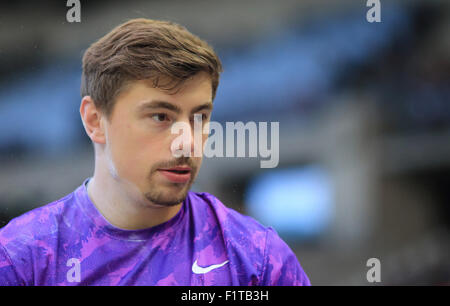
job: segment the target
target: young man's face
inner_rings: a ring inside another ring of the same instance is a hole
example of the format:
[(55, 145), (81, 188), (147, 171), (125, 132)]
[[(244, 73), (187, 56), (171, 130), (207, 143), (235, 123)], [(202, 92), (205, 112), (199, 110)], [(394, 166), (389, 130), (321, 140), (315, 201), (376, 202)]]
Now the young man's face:
[[(194, 122), (194, 114), (202, 114), (202, 126), (209, 122), (212, 109), (212, 86), (210, 77), (205, 73), (200, 73), (185, 82), (177, 93), (173, 94), (152, 87), (149, 80), (137, 81), (118, 96), (109, 121), (105, 123), (106, 139), (105, 154), (110, 174), (117, 180), (131, 187), (146, 199), (161, 206), (170, 206), (178, 204), (184, 200), (200, 168), (202, 157), (194, 157), (194, 138), (193, 134)], [(181, 134), (171, 133), (171, 126), (177, 122), (184, 122), (190, 126), (189, 136), (191, 153), (189, 157), (176, 157), (174, 149), (182, 149), (172, 146), (172, 142)], [(179, 174), (173, 170), (167, 170), (179, 166), (178, 170), (185, 168), (191, 168), (187, 174)], [(208, 135), (202, 134), (202, 149)]]

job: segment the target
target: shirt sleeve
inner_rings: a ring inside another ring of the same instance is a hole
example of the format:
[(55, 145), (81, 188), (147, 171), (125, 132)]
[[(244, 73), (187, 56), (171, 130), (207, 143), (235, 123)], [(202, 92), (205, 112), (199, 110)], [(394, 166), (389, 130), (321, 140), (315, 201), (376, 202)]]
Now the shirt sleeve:
[(261, 285), (266, 286), (311, 286), (309, 279), (300, 264), (296, 256), (286, 243), (281, 239), (273, 228), (269, 227), (267, 231), (265, 255), (264, 256), (264, 262)]
[(16, 286), (23, 285), (23, 282), (20, 281), (20, 279), (17, 274), (14, 266), (8, 254), (4, 248), (2, 244), (0, 244), (0, 286)]

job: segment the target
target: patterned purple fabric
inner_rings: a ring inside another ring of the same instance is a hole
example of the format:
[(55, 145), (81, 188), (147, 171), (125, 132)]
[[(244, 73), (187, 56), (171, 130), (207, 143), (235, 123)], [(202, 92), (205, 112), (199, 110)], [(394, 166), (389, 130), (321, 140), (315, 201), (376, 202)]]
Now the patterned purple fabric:
[(73, 192), (61, 199), (26, 213), (12, 220), (0, 230), (0, 285), (310, 285), (310, 281), (292, 251), (272, 228), (263, 226), (250, 217), (241, 214), (225, 206), (215, 197), (207, 193), (197, 193), (190, 191), (178, 214), (164, 223), (144, 230), (122, 230), (108, 223), (88, 198), (86, 184), (89, 178)]

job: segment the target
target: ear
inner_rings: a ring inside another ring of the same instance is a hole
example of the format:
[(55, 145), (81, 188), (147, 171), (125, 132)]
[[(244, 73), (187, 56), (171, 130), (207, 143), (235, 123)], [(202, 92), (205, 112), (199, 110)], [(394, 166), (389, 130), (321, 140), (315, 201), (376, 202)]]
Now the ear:
[(104, 144), (106, 143), (104, 125), (104, 119), (105, 119), (103, 115), (96, 107), (93, 100), (90, 96), (86, 96), (82, 98), (80, 109), (80, 113), (84, 128), (89, 138), (95, 143)]

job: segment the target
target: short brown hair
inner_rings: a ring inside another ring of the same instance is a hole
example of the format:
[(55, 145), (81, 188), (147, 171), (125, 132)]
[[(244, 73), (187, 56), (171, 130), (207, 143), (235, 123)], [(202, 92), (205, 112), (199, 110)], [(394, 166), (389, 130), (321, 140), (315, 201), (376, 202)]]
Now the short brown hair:
[[(137, 18), (128, 21), (118, 26), (94, 43), (85, 51), (82, 62), (83, 67), (81, 85), (81, 97), (90, 95), (96, 105), (109, 119), (117, 96), (131, 81), (146, 79), (152, 79), (154, 87), (170, 91), (179, 87), (185, 80), (199, 72), (204, 71), (210, 74), (212, 82), (212, 96), (214, 100), (219, 81), (219, 76), (222, 71), (222, 66), (218, 57), (210, 45), (180, 25), (169, 21), (165, 21)], [(167, 77), (171, 82), (164, 84), (160, 84), (160, 77)]]

